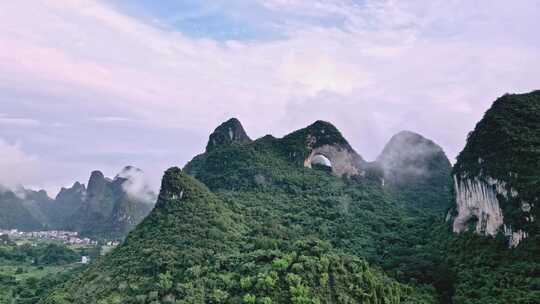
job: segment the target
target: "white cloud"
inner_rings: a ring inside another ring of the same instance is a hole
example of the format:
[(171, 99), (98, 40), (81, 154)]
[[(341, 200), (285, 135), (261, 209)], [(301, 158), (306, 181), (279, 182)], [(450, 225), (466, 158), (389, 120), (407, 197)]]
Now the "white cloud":
[[(534, 89), (540, 76), (539, 44), (534, 38), (540, 25), (539, 10), (530, 0), (513, 3), (494, 1), (362, 1), (337, 0), (333, 1), (275, 0), (260, 1), (268, 11), (273, 26), (284, 34), (282, 39), (259, 41), (234, 41), (220, 42), (209, 39), (192, 39), (178, 32), (166, 31), (124, 14), (102, 1), (23, 0), (3, 2), (0, 6), (0, 86), (4, 92), (26, 96), (26, 104), (7, 98), (7, 106), (16, 109), (40, 108), (39, 115), (70, 117), (77, 113), (94, 112), (96, 122), (122, 122), (127, 117), (155, 129), (177, 127), (197, 134), (209, 132), (221, 121), (231, 116), (239, 117), (252, 137), (272, 133), (280, 135), (320, 119), (332, 120), (342, 130), (358, 151), (369, 159), (373, 159), (393, 133), (403, 129), (410, 129), (437, 141), (453, 158), (462, 147), (467, 133), (495, 98), (507, 92), (522, 92)], [(175, 137), (169, 143), (190, 151), (200, 151), (204, 146)], [(70, 131), (78, 133), (82, 127), (70, 122)], [(142, 141), (132, 149), (145, 148), (149, 143)], [(99, 141), (113, 134), (101, 131)], [(152, 167), (152, 162), (138, 166)], [(189, 159), (178, 159), (177, 165)]]
[(13, 189), (14, 189), (18, 186), (28, 182), (34, 181), (37, 174), (39, 174), (39, 163), (37, 157), (28, 154), (22, 150), (20, 145), (16, 144), (11, 144), (0, 138), (0, 185)]
[(103, 117), (95, 117), (90, 119), (91, 121), (99, 123), (114, 123), (129, 122), (133, 120), (131, 119), (126, 117), (112, 116), (105, 116)]
[(145, 203), (151, 204), (155, 203), (157, 198), (155, 192), (152, 190), (149, 182), (143, 171), (137, 168), (131, 167), (126, 167), (114, 178), (116, 179), (121, 178), (127, 180), (122, 183), (122, 187), (130, 197), (141, 201)]
[(33, 119), (25, 118), (20, 118), (4, 117), (0, 116), (0, 125), (14, 126), (19, 127), (35, 127), (40, 125), (39, 121)]

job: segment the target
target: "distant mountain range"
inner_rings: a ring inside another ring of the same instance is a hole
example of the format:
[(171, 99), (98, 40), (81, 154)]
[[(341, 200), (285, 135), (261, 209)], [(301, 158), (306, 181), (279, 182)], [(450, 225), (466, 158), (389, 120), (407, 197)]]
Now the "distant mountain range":
[[(465, 304), (480, 303), (511, 304), (540, 303), (540, 108), (540, 90), (526, 94), (509, 94), (497, 99), (467, 138), (467, 143), (453, 168), (440, 145), (418, 134), (405, 130), (393, 136), (375, 161), (369, 163), (355, 151), (337, 128), (329, 122), (319, 121), (280, 138), (269, 135), (253, 140), (247, 134), (239, 120), (233, 118), (219, 125), (210, 136), (204, 153), (196, 156), (182, 169), (174, 167), (165, 172), (155, 208), (128, 235), (123, 243), (41, 299), (41, 304), (92, 303), (242, 303), (257, 304), (378, 303), (382, 304), (421, 303)], [(129, 166), (113, 179), (107, 179), (99, 172), (93, 172), (87, 187), (77, 183), (71, 189), (63, 189), (55, 200), (48, 199), (44, 192), (16, 193), (4, 190), (1, 202), (11, 214), (0, 219), (12, 225), (16, 222), (27, 229), (60, 221), (83, 233), (112, 236), (123, 235), (140, 221), (152, 205), (142, 203), (156, 198), (148, 189), (134, 182), (141, 172)], [(15, 216), (21, 217), (21, 223), (14, 221)]]
[[(320, 121), (279, 139), (269, 135), (252, 141), (236, 118), (222, 124), (210, 135), (206, 152), (196, 157), (183, 168), (170, 168), (165, 174), (156, 206), (149, 216), (129, 234), (124, 244), (111, 254), (100, 260), (80, 276), (52, 294), (44, 303), (88, 303), (111, 302), (222, 303), (418, 303), (423, 299), (432, 299), (434, 295), (419, 288), (414, 288), (389, 277), (379, 269), (369, 266), (365, 261), (385, 263), (395, 243), (405, 246), (397, 231), (407, 231), (407, 219), (413, 208), (432, 215), (448, 206), (451, 165), (439, 146), (410, 131), (396, 136), (377, 162), (366, 162), (331, 123)], [(415, 202), (412, 195), (400, 201), (395, 193), (404, 189), (439, 190), (431, 195), (432, 201)], [(406, 181), (397, 171), (407, 167)], [(407, 157), (398, 157), (398, 151), (407, 152)]]
[(99, 171), (92, 172), (87, 186), (76, 181), (71, 188), (62, 188), (55, 199), (51, 199), (44, 190), (36, 191), (26, 189), (20, 187), (14, 191), (3, 187), (0, 192), (0, 205), (2, 209), (0, 216), (0, 228), (7, 229), (33, 230), (44, 229), (61, 229), (77, 231), (83, 235), (98, 238), (121, 239), (147, 215), (152, 209), (157, 197), (145, 181), (143, 172), (139, 169), (130, 166), (126, 167), (113, 179), (107, 178)]

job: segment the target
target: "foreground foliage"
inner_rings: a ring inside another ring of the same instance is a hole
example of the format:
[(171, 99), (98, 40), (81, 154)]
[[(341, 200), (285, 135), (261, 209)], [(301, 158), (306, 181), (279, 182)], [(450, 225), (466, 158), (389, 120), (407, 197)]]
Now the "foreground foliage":
[[(366, 164), (366, 170), (362, 176), (341, 178), (334, 176), (328, 168), (304, 169), (303, 162), (310, 153), (305, 141), (319, 135), (317, 145), (348, 145), (337, 129), (326, 123), (318, 123), (279, 139), (269, 136), (253, 141), (247, 140), (243, 133), (232, 131), (233, 136), (224, 136), (205, 153), (196, 157), (181, 171), (176, 168), (166, 171), (156, 209), (128, 236), (124, 244), (43, 299), (42, 303), (347, 303), (453, 303), (458, 304), (489, 303), (540, 303), (539, 265), (540, 261), (539, 240), (533, 236), (516, 249), (508, 249), (502, 238), (487, 238), (469, 234), (454, 235), (445, 219), (450, 196), (446, 190), (451, 181), (448, 160), (440, 153), (426, 165), (436, 171), (436, 178), (384, 186), (381, 182), (382, 174), (376, 164)], [(225, 135), (229, 133), (226, 125), (221, 127)], [(539, 148), (532, 142), (532, 150)]]
[(50, 290), (71, 278), (77, 271), (73, 263), (80, 260), (80, 255), (76, 252), (62, 245), (50, 244), (41, 244), (33, 247), (29, 244), (18, 246), (8, 241), (2, 241), (0, 247), (0, 303), (32, 304), (38, 301), (50, 292)]
[(53, 293), (44, 303), (153, 303), (157, 301), (169, 303), (337, 303), (430, 303), (434, 300), (428, 292), (418, 292), (387, 277), (359, 258), (341, 253), (326, 242), (309, 237), (309, 241), (293, 241), (304, 237), (291, 235), (289, 242), (277, 235), (272, 238), (266, 233), (259, 233), (260, 227), (251, 227), (242, 214), (231, 211), (226, 203), (200, 183), (176, 169), (170, 169), (164, 178), (159, 200), (155, 210), (137, 229), (130, 234), (125, 243), (107, 257), (99, 261), (81, 276)]

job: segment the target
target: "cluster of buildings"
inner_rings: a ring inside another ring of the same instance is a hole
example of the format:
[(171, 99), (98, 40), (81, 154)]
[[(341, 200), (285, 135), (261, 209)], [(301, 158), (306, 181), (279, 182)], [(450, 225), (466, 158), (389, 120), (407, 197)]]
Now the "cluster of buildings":
[(56, 230), (44, 231), (35, 231), (27, 232), (16, 230), (18, 229), (2, 230), (0, 228), (0, 235), (6, 235), (12, 240), (16, 242), (20, 240), (28, 240), (28, 239), (40, 241), (59, 241), (65, 244), (76, 245), (97, 245), (97, 241), (92, 240), (89, 238), (84, 237), (80, 237), (77, 232)]

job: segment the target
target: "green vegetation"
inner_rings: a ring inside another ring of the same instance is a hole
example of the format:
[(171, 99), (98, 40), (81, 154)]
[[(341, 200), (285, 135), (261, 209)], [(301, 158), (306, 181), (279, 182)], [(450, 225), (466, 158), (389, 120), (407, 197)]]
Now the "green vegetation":
[(26, 263), (37, 266), (54, 265), (62, 265), (76, 262), (80, 260), (80, 255), (76, 252), (62, 245), (50, 243), (51, 244), (42, 244), (34, 245), (26, 244), (18, 246), (12, 243), (8, 243), (0, 246), (0, 262), (4, 264), (9, 262)]
[(501, 231), (495, 238), (485, 238), (468, 233), (450, 238), (446, 243), (447, 251), (447, 260), (455, 275), (455, 287), (454, 303), (540, 303), (540, 227), (538, 219), (540, 215), (539, 207), (540, 199), (540, 90), (525, 94), (508, 94), (498, 98), (468, 137), (466, 146), (458, 157), (453, 173), (463, 178), (476, 178), (482, 180), (495, 179), (505, 184), (505, 190), (513, 190), (513, 195), (498, 195), (497, 198), (504, 217), (504, 224), (516, 230), (520, 229), (528, 233), (528, 238), (515, 249), (508, 249), (506, 238)]
[(34, 246), (28, 244), (24, 245), (18, 246), (10, 242), (3, 242), (0, 246), (0, 303), (4, 303), (9, 304), (14, 303), (18, 304), (35, 303), (49, 293), (52, 288), (57, 286), (69, 279), (77, 270), (74, 263), (80, 260), (80, 255), (74, 251), (64, 246), (53, 244), (42, 244)]
[(13, 192), (3, 188), (0, 184), (0, 229), (18, 229), (26, 231), (35, 230), (42, 228), (41, 224), (23, 205), (22, 199), (21, 199)]
[[(44, 303), (152, 303), (156, 301), (183, 303), (220, 302), (231, 303), (326, 303), (436, 303), (436, 291), (421, 278), (413, 279), (410, 269), (399, 269), (392, 253), (409, 246), (409, 239), (402, 232), (415, 223), (381, 186), (378, 178), (341, 179), (326, 171), (304, 168), (300, 155), (307, 155), (306, 138), (322, 136), (324, 144), (338, 144), (342, 147), (349, 147), (336, 129), (326, 123), (318, 122), (307, 129), (298, 131), (280, 140), (268, 136), (254, 142), (241, 144), (232, 142), (197, 157), (184, 170), (199, 179), (202, 183), (173, 168), (166, 172), (156, 209), (128, 237), (122, 246), (90, 267), (84, 274), (53, 293)], [(404, 283), (400, 283), (383, 274), (383, 270), (368, 266), (367, 262), (373, 265), (389, 266), (387, 270), (400, 273)]]
[[(285, 218), (292, 223), (280, 223), (274, 218), (255, 224), (265, 216), (261, 206), (266, 204), (258, 198), (244, 203), (248, 205), (256, 202), (261, 205), (246, 207), (250, 210), (240, 211), (241, 206), (234, 206), (247, 197), (239, 197), (233, 201), (232, 193), (213, 194), (202, 184), (176, 169), (169, 169), (164, 178), (158, 204), (149, 217), (130, 234), (122, 246), (90, 267), (82, 276), (54, 292), (44, 303), (151, 303), (157, 300), (167, 303), (200, 303), (204, 302), (221, 303), (323, 303), (331, 300), (342, 303), (433, 303), (433, 291), (428, 289), (418, 289), (400, 284), (367, 265), (363, 260), (335, 249), (332, 245), (315, 237), (316, 233), (307, 233), (294, 218)], [(305, 171), (318, 175), (317, 171)], [(329, 202), (313, 202), (317, 204)]]
[[(325, 122), (319, 122), (279, 139), (269, 135), (251, 142), (237, 121), (233, 120), (219, 127), (207, 152), (196, 157), (183, 169), (171, 168), (165, 173), (156, 207), (144, 221), (128, 235), (124, 243), (39, 300), (43, 304), (86, 303), (108, 304), (113, 303), (262, 303), (378, 303), (529, 304), (540, 303), (540, 240), (534, 231), (518, 248), (509, 250), (502, 235), (492, 239), (468, 233), (455, 235), (445, 218), (452, 199), (450, 165), (443, 151), (433, 143), (416, 135), (406, 137), (406, 144), (393, 142), (376, 163), (367, 163), (357, 155), (335, 127)], [(540, 158), (509, 159), (511, 166), (495, 169), (500, 159), (494, 156), (503, 148), (488, 140), (481, 144), (495, 146), (472, 152), (477, 135), (471, 135), (466, 149), (461, 155), (454, 173), (475, 172), (480, 156), (493, 172), (507, 172), (509, 183), (529, 181), (515, 186), (526, 195), (533, 193), (526, 185), (534, 185), (540, 174), (536, 169)], [(326, 167), (304, 168), (304, 161), (314, 149), (327, 145), (347, 152), (364, 172), (358, 176), (338, 178)], [(536, 91), (526, 105), (532, 104), (528, 111), (513, 106), (516, 96), (507, 96), (510, 105), (501, 105), (499, 101), (493, 106), (504, 110), (487, 112), (486, 117), (529, 120), (531, 108), (539, 113)], [(524, 141), (512, 140), (515, 155), (536, 155), (540, 143), (529, 137), (540, 135), (540, 127), (537, 120), (521, 131), (529, 136), (507, 135)], [(510, 128), (523, 125), (516, 121), (489, 127)], [(510, 174), (526, 164), (529, 168), (520, 177)], [(494, 131), (483, 136), (506, 133)]]
[(51, 199), (44, 190), (36, 191), (20, 188), (17, 193), (0, 186), (0, 229), (18, 229), (24, 231), (51, 230), (62, 230), (77, 231), (80, 235), (94, 239), (113, 240), (123, 239), (151, 210), (155, 202), (156, 196), (148, 186), (141, 184), (141, 192), (136, 195), (128, 195), (126, 188), (143, 175), (141, 170), (127, 165), (114, 179), (105, 178), (101, 172), (97, 171), (93, 172), (88, 183), (88, 189), (77, 181), (71, 188), (62, 188), (55, 199)]
[(536, 91), (526, 94), (508, 94), (496, 100), (491, 108), (486, 112), (484, 117), (476, 126), (475, 130), (469, 134), (466, 146), (458, 157), (453, 174), (484, 178), (490, 177), (506, 183), (506, 188), (516, 190), (518, 195), (511, 197), (498, 196), (506, 223), (512, 226), (515, 230), (520, 229), (537, 235), (540, 230), (540, 222), (527, 220), (531, 215), (535, 218), (540, 218), (540, 208), (534, 208), (529, 212), (522, 212), (521, 202), (525, 201), (532, 206), (540, 206), (540, 91)]
[(490, 239), (468, 233), (452, 239), (448, 246), (448, 262), (452, 267), (455, 274), (455, 287), (454, 304), (522, 303), (527, 304), (540, 303), (540, 239), (528, 239), (516, 249), (509, 250), (504, 238)]
[[(126, 176), (130, 174), (143, 174), (141, 170), (130, 166), (123, 169), (114, 179), (105, 178), (102, 172), (98, 171), (93, 171), (88, 183), (88, 188), (83, 192), (78, 191), (81, 206), (66, 219), (64, 226), (70, 230), (80, 232), (81, 235), (90, 237), (94, 239), (123, 239), (127, 234), (131, 230), (152, 210), (154, 201), (146, 202), (140, 198), (129, 195), (123, 187), (131, 182)], [(153, 200), (155, 195), (150, 189), (144, 189), (148, 192), (144, 194)]]
[(402, 131), (392, 137), (377, 159), (377, 163), (381, 166), (386, 184), (397, 197), (397, 201), (412, 212), (423, 211), (430, 211), (436, 215), (440, 215), (447, 211), (450, 206), (452, 185), (449, 179), (452, 167), (442, 148), (435, 143), (418, 134), (408, 131)]

